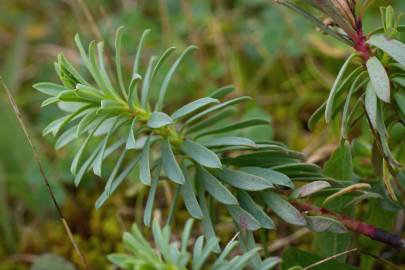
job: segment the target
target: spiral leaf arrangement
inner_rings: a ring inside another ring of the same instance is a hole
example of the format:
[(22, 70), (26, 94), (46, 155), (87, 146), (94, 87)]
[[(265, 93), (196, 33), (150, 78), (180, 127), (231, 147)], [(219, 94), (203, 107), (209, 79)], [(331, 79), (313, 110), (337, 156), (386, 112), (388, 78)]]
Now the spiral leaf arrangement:
[[(91, 81), (84, 76), (61, 54), (54, 66), (63, 85), (46, 82), (33, 85), (37, 89), (50, 97), (43, 102), (43, 106), (57, 104), (66, 115), (52, 122), (44, 130), (44, 134), (57, 135), (56, 148), (60, 148), (84, 137), (71, 164), (71, 171), (75, 176), (74, 184), (79, 185), (87, 172), (92, 171), (99, 176), (107, 175), (106, 188), (96, 202), (96, 207), (100, 207), (138, 165), (139, 169), (138, 179), (145, 185), (150, 186), (144, 216), (144, 224), (150, 225), (157, 186), (160, 181), (168, 179), (175, 188), (175, 197), (168, 220), (172, 218), (178, 199), (182, 197), (185, 205), (191, 216), (202, 221), (206, 237), (211, 240), (215, 235), (207, 204), (216, 203), (224, 205), (236, 223), (243, 228), (252, 231), (260, 228), (273, 229), (275, 224), (262, 207), (270, 208), (287, 222), (298, 225), (306, 225), (305, 219), (278, 190), (294, 188), (294, 181), (310, 181), (327, 179), (316, 165), (303, 163), (304, 157), (301, 153), (289, 150), (283, 144), (272, 141), (254, 141), (245, 137), (220, 135), (259, 125), (269, 125), (268, 121), (258, 118), (250, 119), (219, 127), (214, 123), (231, 116), (235, 105), (251, 100), (245, 96), (223, 100), (233, 89), (232, 85), (220, 88), (207, 97), (193, 101), (170, 113), (163, 112), (164, 102), (173, 74), (185, 56), (196, 47), (192, 46), (184, 50), (169, 68), (162, 81), (158, 97), (152, 107), (151, 94), (152, 81), (175, 48), (169, 48), (159, 57), (151, 56), (144, 75), (139, 74), (140, 58), (145, 39), (149, 31), (144, 32), (139, 42), (129, 85), (125, 83), (120, 55), (122, 27), (117, 30), (115, 45), (115, 59), (117, 75), (114, 82), (108, 73), (103, 53), (103, 43), (90, 42), (87, 53), (77, 35), (75, 40), (84, 64), (91, 76)], [(103, 166), (107, 158), (118, 156), (111, 172), (107, 173)]]
[[(152, 227), (154, 240), (160, 253), (156, 252), (142, 235), (138, 227), (134, 224), (129, 232), (124, 233), (123, 238), (124, 245), (131, 253), (131, 255), (119, 253), (109, 255), (108, 259), (116, 265), (123, 269), (174, 270), (181, 270), (185, 269), (196, 270), (205, 269), (207, 265), (211, 265), (209, 269), (218, 270), (241, 270), (248, 266), (250, 261), (258, 257), (258, 252), (259, 248), (248, 250), (241, 255), (234, 256), (229, 261), (227, 258), (235, 249), (238, 244), (234, 237), (225, 247), (220, 254), (214, 254), (216, 245), (218, 244), (216, 239), (205, 240), (204, 236), (198, 237), (193, 246), (192, 255), (188, 250), (188, 245), (190, 238), (193, 222), (193, 220), (188, 220), (182, 232), (180, 248), (170, 242), (171, 229), (167, 226), (161, 229), (157, 221), (155, 220)], [(269, 257), (258, 265), (255, 269), (262, 270), (267, 270), (271, 269), (279, 263), (280, 259), (276, 257)], [(212, 262), (208, 264), (209, 257), (214, 257)]]
[(392, 7), (381, 8), (382, 27), (373, 31), (367, 35), (363, 35), (362, 18), (366, 9), (371, 1), (353, 1), (349, 0), (339, 1), (332, 0), (328, 1), (301, 1), (308, 3), (333, 20), (327, 25), (295, 2), (280, 0), (278, 2), (302, 14), (321, 28), (323, 32), (332, 36), (352, 47), (356, 51), (346, 59), (339, 72), (327, 99), (312, 116), (309, 121), (309, 127), (313, 128), (323, 115), (327, 124), (340, 115), (342, 140), (352, 140), (356, 135), (356, 128), (363, 120), (367, 121), (374, 137), (373, 154), (375, 173), (382, 178), (388, 192), (393, 199), (397, 199), (397, 192), (392, 184), (390, 174), (396, 179), (404, 172), (405, 133), (405, 44), (398, 40), (400, 32), (405, 30), (404, 26), (399, 23), (401, 15), (396, 16)]

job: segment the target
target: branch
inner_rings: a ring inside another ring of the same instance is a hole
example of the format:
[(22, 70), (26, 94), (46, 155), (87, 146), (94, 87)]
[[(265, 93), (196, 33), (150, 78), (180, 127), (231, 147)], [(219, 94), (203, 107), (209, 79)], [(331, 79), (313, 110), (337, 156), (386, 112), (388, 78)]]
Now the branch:
[(303, 212), (310, 212), (316, 214), (327, 215), (331, 216), (339, 221), (349, 230), (355, 233), (363, 235), (377, 241), (382, 242), (396, 248), (405, 248), (405, 239), (401, 239), (400, 236), (386, 231), (369, 224), (354, 219), (348, 216), (336, 213), (332, 211), (325, 208), (321, 208), (308, 203), (305, 203), (297, 201), (293, 201), (292, 204), (296, 207)]

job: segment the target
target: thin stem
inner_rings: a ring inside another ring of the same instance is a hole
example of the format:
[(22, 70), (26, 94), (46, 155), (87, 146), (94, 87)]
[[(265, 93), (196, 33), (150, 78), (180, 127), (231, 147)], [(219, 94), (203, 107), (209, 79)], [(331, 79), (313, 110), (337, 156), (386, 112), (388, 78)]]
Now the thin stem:
[(304, 268), (303, 269), (303, 270), (307, 270), (314, 267), (318, 266), (324, 263), (337, 258), (341, 256), (346, 255), (346, 254), (358, 251), (358, 249), (357, 248), (353, 248), (355, 249), (348, 250), (334, 255), (326, 258), (322, 260), (312, 264)]
[(386, 231), (369, 224), (356, 220), (351, 217), (344, 215), (339, 214), (325, 208), (321, 208), (308, 203), (305, 203), (295, 200), (291, 203), (302, 212), (310, 212), (315, 214), (326, 215), (331, 216), (339, 221), (349, 230), (355, 233), (363, 235), (377, 241), (382, 242), (396, 248), (405, 248), (405, 239), (401, 239), (400, 236)]

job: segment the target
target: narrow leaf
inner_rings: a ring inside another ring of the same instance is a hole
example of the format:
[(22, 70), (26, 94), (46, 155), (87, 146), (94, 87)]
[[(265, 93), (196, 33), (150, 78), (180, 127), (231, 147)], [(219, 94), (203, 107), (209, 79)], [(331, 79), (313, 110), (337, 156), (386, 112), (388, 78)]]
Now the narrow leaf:
[(202, 145), (192, 141), (188, 140), (186, 140), (180, 146), (181, 150), (195, 161), (201, 165), (205, 167), (214, 168), (221, 168), (222, 166), (221, 162), (216, 154)]
[(207, 191), (218, 201), (224, 204), (231, 205), (237, 205), (238, 203), (237, 199), (234, 196), (221, 182), (206, 170), (200, 166), (197, 169), (197, 178), (204, 186)]
[(251, 214), (261, 225), (261, 227), (268, 229), (274, 229), (275, 225), (272, 220), (265, 212), (260, 206), (258, 206), (251, 196), (246, 192), (240, 190), (237, 197), (241, 207)]
[(367, 69), (370, 77), (371, 83), (378, 97), (385, 102), (388, 103), (390, 102), (390, 83), (388, 75), (384, 67), (377, 57), (374, 56), (369, 59), (366, 63)]
[(254, 231), (262, 227), (261, 226), (260, 223), (250, 214), (239, 206), (237, 205), (227, 205), (226, 207), (232, 217), (239, 225), (242, 229), (243, 230), (244, 230)]
[(210, 130), (204, 131), (200, 133), (196, 134), (196, 138), (198, 138), (209, 135), (223, 133), (242, 129), (254, 126), (264, 125), (268, 125), (271, 123), (267, 120), (259, 118), (254, 118), (256, 119), (251, 119), (243, 121), (223, 127)]
[(210, 95), (211, 98), (218, 99), (222, 98), (229, 94), (235, 90), (235, 87), (232, 85), (226, 85), (228, 86), (224, 86), (216, 90), (212, 93)]
[(143, 184), (148, 185), (150, 185), (151, 182), (150, 165), (149, 155), (150, 151), (150, 144), (151, 136), (149, 136), (146, 142), (142, 152), (141, 155), (140, 164), (139, 162), (140, 167), (139, 178)]
[(185, 105), (173, 113), (171, 116), (173, 120), (176, 120), (194, 112), (210, 104), (216, 104), (220, 102), (216, 99), (207, 97), (206, 98), (202, 98), (194, 101)]
[(244, 190), (255, 191), (263, 190), (274, 187), (269, 181), (262, 177), (261, 177), (241, 171), (225, 168), (221, 169), (223, 170), (213, 170), (214, 175), (224, 182), (230, 185)]
[(152, 113), (147, 123), (148, 127), (153, 128), (158, 128), (169, 125), (170, 124), (173, 122), (172, 118), (166, 114), (162, 112), (158, 112), (156, 111)]
[(339, 88), (339, 86), (343, 78), (347, 68), (356, 55), (357, 54), (352, 54), (347, 58), (345, 62), (342, 66), (333, 85), (326, 103), (325, 114), (325, 119), (328, 124), (331, 120), (332, 118), (333, 108), (333, 103), (334, 105), (336, 95)]
[(240, 169), (245, 172), (261, 177), (265, 179), (271, 184), (279, 185), (284, 187), (293, 188), (294, 186), (293, 182), (290, 180), (288, 176), (284, 174), (271, 169), (266, 168), (254, 167), (241, 167)]
[(204, 216), (196, 198), (194, 189), (192, 184), (191, 179), (188, 178), (187, 169), (183, 167), (182, 170), (184, 175), (186, 179), (185, 183), (182, 185), (181, 189), (181, 193), (182, 193), (185, 205), (188, 211), (193, 218), (200, 219)]
[(380, 35), (374, 35), (366, 42), (369, 44), (378, 48), (382, 50), (388, 54), (404, 67), (405, 67), (405, 44), (399, 41), (394, 39), (390, 39), (382, 34), (378, 34)]
[(266, 191), (268, 192), (263, 193), (263, 198), (267, 206), (271, 209), (280, 217), (285, 221), (291, 224), (298, 225), (306, 225), (306, 222), (304, 216), (293, 206), (279, 195), (276, 193), (270, 191)]
[(257, 146), (254, 141), (251, 140), (247, 138), (241, 137), (221, 137), (219, 138), (215, 138), (203, 143), (204, 146), (212, 148), (216, 147), (233, 146), (244, 146), (253, 147), (253, 148)]
[(365, 95), (365, 107), (367, 114), (372, 126), (373, 126), (375, 130), (377, 127), (377, 97), (373, 86), (371, 82), (369, 82), (367, 86), (367, 89)]
[(169, 84), (171, 80), (174, 73), (184, 57), (191, 51), (197, 48), (196, 46), (189, 46), (189, 47), (184, 50), (184, 51), (175, 62), (169, 70), (166, 75), (162, 83), (160, 90), (158, 99), (155, 108), (155, 110), (159, 111), (163, 108), (163, 104)]
[(176, 183), (180, 184), (184, 184), (185, 183), (185, 179), (183, 174), (176, 160), (169, 141), (165, 139), (162, 143), (162, 149), (161, 147), (162, 155), (162, 162), (163, 168), (168, 178)]
[(291, 195), (292, 198), (301, 198), (306, 197), (315, 193), (321, 190), (331, 186), (328, 182), (324, 181), (316, 181), (309, 183), (302, 186), (293, 191), (293, 192)]

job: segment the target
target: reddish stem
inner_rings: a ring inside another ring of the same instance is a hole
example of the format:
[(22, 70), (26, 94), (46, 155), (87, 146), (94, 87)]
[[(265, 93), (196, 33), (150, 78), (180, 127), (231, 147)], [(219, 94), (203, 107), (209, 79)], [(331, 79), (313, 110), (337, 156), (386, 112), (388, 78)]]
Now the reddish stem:
[(293, 201), (292, 204), (296, 207), (303, 212), (311, 212), (315, 214), (326, 215), (331, 216), (342, 223), (347, 229), (351, 231), (368, 237), (372, 239), (377, 241), (382, 242), (391, 246), (397, 248), (405, 247), (405, 240), (399, 236), (381, 229), (369, 224), (354, 219), (348, 216), (336, 213), (328, 209), (314, 206), (314, 205), (297, 201)]
[(361, 18), (357, 18), (356, 29), (356, 33), (350, 37), (354, 43), (354, 49), (358, 52), (359, 52), (363, 59), (366, 61), (371, 57), (371, 53), (370, 48), (366, 42), (367, 42), (367, 38), (364, 34), (362, 28), (362, 22)]

